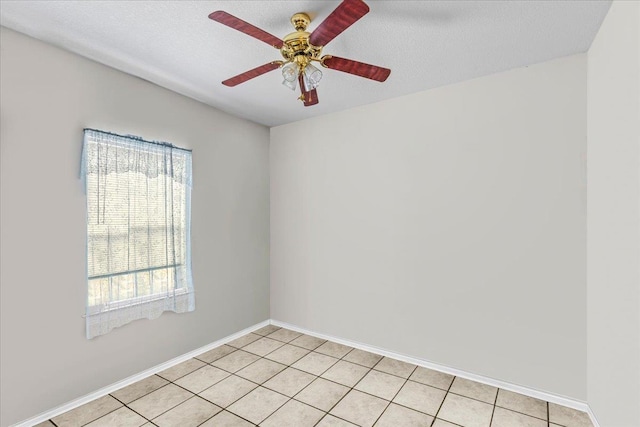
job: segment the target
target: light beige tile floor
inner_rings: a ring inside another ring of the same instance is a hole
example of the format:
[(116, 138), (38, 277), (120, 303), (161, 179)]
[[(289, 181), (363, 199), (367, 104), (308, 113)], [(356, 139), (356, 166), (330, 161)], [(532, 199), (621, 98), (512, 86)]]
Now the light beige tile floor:
[(90, 426), (135, 427), (139, 426), (266, 427), (483, 427), (593, 427), (586, 413), (440, 372), (270, 325), (159, 373), (40, 424), (47, 427)]

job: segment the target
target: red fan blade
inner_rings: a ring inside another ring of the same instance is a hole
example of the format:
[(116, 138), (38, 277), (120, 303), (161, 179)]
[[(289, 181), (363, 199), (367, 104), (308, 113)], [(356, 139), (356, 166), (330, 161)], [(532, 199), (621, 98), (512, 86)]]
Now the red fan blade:
[(268, 72), (276, 69), (280, 67), (282, 63), (279, 61), (275, 61), (255, 68), (233, 77), (222, 82), (222, 84), (227, 86), (232, 87), (245, 82)]
[(391, 70), (389, 69), (376, 66), (352, 60), (331, 56), (327, 56), (322, 60), (322, 64), (328, 68), (352, 74), (381, 82), (384, 82), (390, 74)]
[(369, 12), (369, 7), (361, 0), (345, 0), (310, 34), (309, 43), (315, 46), (325, 46), (338, 35)]
[(280, 49), (283, 45), (283, 41), (271, 34), (259, 28), (223, 11), (217, 11), (210, 14), (209, 18), (222, 24), (237, 30), (264, 42), (276, 48)]
[(315, 105), (319, 102), (316, 89), (312, 89), (310, 92), (305, 91), (304, 80), (302, 73), (300, 73), (298, 77), (300, 89), (304, 98), (303, 101), (305, 107)]

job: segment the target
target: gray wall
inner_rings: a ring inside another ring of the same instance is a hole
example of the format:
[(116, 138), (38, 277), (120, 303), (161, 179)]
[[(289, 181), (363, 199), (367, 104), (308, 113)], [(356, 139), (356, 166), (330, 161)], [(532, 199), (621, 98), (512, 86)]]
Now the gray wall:
[(640, 153), (640, 2), (614, 2), (588, 53), (588, 276), (588, 401), (602, 427), (621, 427), (640, 426)]
[[(269, 129), (234, 117), (131, 76), (3, 28), (1, 35), (1, 152), (1, 421), (2, 427), (23, 420), (269, 318)], [(78, 177), (83, 126), (167, 141), (193, 149), (192, 241), (194, 278), (197, 297), (195, 313), (184, 314), (165, 313), (157, 321), (140, 320), (93, 340), (85, 340), (83, 314), (86, 295), (85, 259), (85, 200)]]
[(271, 318), (328, 334), (365, 343), (505, 381), (581, 400), (586, 400), (586, 55), (569, 57), (271, 129)]

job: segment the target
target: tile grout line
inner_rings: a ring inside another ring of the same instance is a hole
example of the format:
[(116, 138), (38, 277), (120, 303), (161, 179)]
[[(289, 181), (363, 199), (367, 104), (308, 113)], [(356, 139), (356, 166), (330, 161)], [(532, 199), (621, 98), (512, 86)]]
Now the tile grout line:
[[(272, 340), (277, 341), (284, 344), (277, 348), (267, 353), (263, 356), (257, 355), (259, 358), (253, 362), (241, 368), (237, 371), (231, 374), (247, 380), (248, 381), (254, 383), (252, 384), (257, 384), (257, 387), (247, 393), (229, 405), (225, 406), (227, 407), (222, 409), (235, 415), (239, 415), (225, 409), (227, 408), (244, 397), (258, 388), (261, 387), (267, 390), (274, 392), (283, 396), (287, 398), (287, 399), (283, 404), (279, 406), (272, 412), (259, 422), (261, 423), (269, 418), (276, 412), (290, 401), (295, 399), (277, 391), (264, 386), (263, 384), (265, 383), (279, 374), (288, 368), (299, 370), (297, 371), (308, 373), (295, 368), (290, 365), (286, 365), (281, 363), (280, 364), (286, 367), (284, 369), (270, 377), (261, 384), (255, 383), (255, 382), (240, 376), (236, 373), (255, 363), (262, 359), (264, 359), (276, 363), (280, 362), (271, 361), (270, 359), (266, 359), (266, 356), (276, 351), (286, 345), (290, 342), (305, 334), (299, 333), (300, 334), (288, 342), (285, 342), (271, 338)], [(236, 349), (239, 350), (251, 344), (250, 342), (243, 347)], [(283, 328), (279, 328), (269, 334), (274, 333)], [(256, 354), (245, 350), (242, 351), (252, 354)], [(263, 338), (268, 338), (268, 336), (263, 336)], [(235, 353), (235, 352), (227, 354), (229, 355)], [(256, 425), (248, 420), (252, 424)], [(293, 362), (294, 364), (297, 360)], [(241, 417), (239, 418), (246, 419)], [(252, 341), (254, 342), (258, 340)], [(314, 379), (312, 382), (316, 380)], [(303, 356), (304, 357), (307, 355)], [(222, 368), (217, 368), (220, 369)], [(227, 372), (229, 371), (224, 371)]]
[[(498, 408), (512, 412), (529, 417), (534, 418), (541, 421), (546, 421), (548, 425), (549, 423), (548, 417), (547, 415), (547, 419), (539, 418), (541, 417), (536, 416), (506, 407), (498, 405), (496, 402), (495, 407)], [(470, 398), (468, 399), (471, 399), (476, 400), (480, 402), (487, 403), (476, 399)], [(459, 396), (465, 397), (467, 396), (460, 395)], [(498, 388), (498, 390), (504, 390), (499, 388)], [(548, 404), (546, 401), (543, 403)], [(454, 393), (452, 393), (456, 395), (458, 394)]]
[[(521, 395), (526, 397), (544, 402), (547, 414), (546, 418), (542, 418), (536, 415), (532, 415), (531, 413), (527, 413), (504, 406), (497, 405), (497, 398), (501, 391), (505, 391), (509, 392), (511, 391), (497, 387), (498, 390), (494, 406), (501, 409), (519, 414), (528, 417), (535, 418), (536, 420), (545, 421), (548, 427), (550, 423), (549, 416), (549, 402), (539, 399), (524, 395)], [(484, 402), (480, 400), (468, 397), (468, 398), (482, 402)], [(464, 397), (468, 396), (458, 395)], [(515, 393), (514, 391), (510, 393)], [(520, 395), (522, 394), (516, 393)]]
[(494, 387), (503, 389), (511, 392), (543, 401), (547, 401), (569, 409), (590, 415), (590, 408), (586, 402), (572, 398), (509, 382), (477, 374), (417, 357), (366, 344), (361, 342), (308, 329), (297, 325), (274, 319), (270, 319), (271, 324), (292, 330), (301, 333), (371, 352), (375, 354), (414, 364), (440, 372), (466, 379)]
[[(325, 415), (313, 426), (317, 426), (328, 414), (332, 416), (345, 421), (351, 423), (351, 422), (333, 414), (330, 414), (330, 411), (334, 409), (350, 392), (354, 390), (355, 385), (356, 385), (362, 380), (360, 379), (353, 387), (349, 387), (331, 380), (324, 378), (324, 379), (346, 387), (349, 389), (340, 399), (325, 412)], [(356, 349), (354, 347), (344, 355), (338, 359), (338, 361), (342, 360), (350, 353)], [(321, 375), (325, 373), (338, 362), (336, 362), (324, 371)], [(363, 377), (367, 375), (373, 368), (372, 366)], [(382, 356), (374, 366), (375, 366), (382, 360)], [(319, 375), (318, 378), (322, 378)], [(349, 347), (348, 345), (344, 347)], [(328, 342), (330, 341), (325, 341)], [(339, 344), (342, 345), (344, 344)], [(358, 365), (361, 366), (363, 365)]]
[[(388, 402), (388, 404), (374, 423), (378, 421), (379, 419), (385, 412), (392, 402), (397, 405), (426, 415), (431, 417), (431, 415), (403, 405), (393, 402), (393, 400), (409, 380), (410, 377), (415, 371), (418, 367), (416, 364), (413, 369), (407, 378), (402, 377), (397, 375), (382, 371), (376, 370), (375, 367), (382, 362), (382, 360), (387, 356), (381, 356), (377, 362), (371, 367), (363, 365), (358, 364), (358, 366), (366, 367), (368, 370), (366, 374), (356, 382), (353, 387), (349, 387), (331, 380), (324, 378), (322, 378), (326, 380), (349, 388), (349, 390), (327, 411), (325, 416), (330, 415), (337, 418), (352, 423), (334, 414), (330, 414), (330, 411), (334, 409), (350, 392), (354, 390), (372, 397), (383, 400)], [(398, 391), (390, 401), (380, 396), (377, 396), (367, 392), (359, 390), (355, 388), (370, 372), (375, 370), (377, 372), (390, 375), (404, 380), (403, 384)], [(355, 350), (360, 350), (353, 347), (350, 351), (338, 360), (343, 360), (346, 362), (357, 364), (354, 362), (350, 362), (343, 359)], [(402, 362), (410, 365), (414, 365), (406, 362)], [(388, 358), (394, 360), (396, 359)]]
[[(329, 382), (345, 387), (349, 388), (349, 391), (354, 390), (372, 397), (388, 401), (402, 407), (410, 410), (415, 411), (428, 416), (433, 417), (433, 415), (414, 408), (412, 408), (397, 402), (392, 402), (380, 396), (375, 395), (367, 392), (346, 386), (345, 385), (326, 378), (318, 377)], [(415, 382), (418, 384), (424, 385), (442, 391), (446, 391), (442, 389), (425, 384)], [(310, 406), (317, 408), (314, 406), (309, 404), (302, 401), (298, 400), (294, 398), (293, 399)], [(386, 372), (379, 371), (375, 370), (375, 372), (386, 374)], [(341, 418), (333, 414), (329, 414), (339, 418)], [(325, 411), (322, 409), (317, 407), (321, 411)], [(409, 380), (408, 381), (414, 382), (416, 381)], [(370, 369), (371, 372), (373, 369)], [(347, 392), (345, 395), (349, 393)]]
[[(203, 397), (196, 393), (194, 393), (187, 389), (177, 384), (170, 382), (170, 383), (175, 385), (193, 394), (193, 396), (164, 412), (153, 418), (156, 419), (162, 415), (173, 409), (190, 399), (194, 397), (198, 397), (206, 401), (211, 403), (217, 407), (218, 407), (222, 410), (200, 424), (202, 424), (222, 412), (226, 410), (226, 408), (216, 404)], [(230, 374), (230, 375), (216, 382), (209, 387), (204, 390), (206, 390), (211, 387), (212, 387), (230, 377), (233, 373)], [(251, 422), (238, 415), (239, 414), (232, 413), (240, 418), (244, 419), (249, 422)], [(244, 395), (236, 400), (236, 401), (240, 399), (250, 392)], [(232, 405), (230, 403), (227, 407)], [(151, 422), (153, 420), (148, 420)], [(236, 402), (234, 401), (232, 404)], [(227, 372), (229, 371), (224, 371)], [(231, 411), (226, 411), (229, 412)]]
[[(240, 418), (248, 422), (253, 423), (238, 415), (225, 409), (230, 406), (238, 400), (245, 396), (252, 391), (256, 389), (255, 388), (240, 397), (225, 407), (223, 407), (203, 397), (198, 393), (195, 393), (178, 384), (173, 381), (169, 381), (169, 383), (162, 386), (155, 390), (140, 397), (141, 398), (151, 393), (167, 386), (170, 384), (174, 384), (176, 386), (194, 395), (176, 405), (161, 413), (157, 416), (152, 419), (157, 419), (157, 418), (174, 409), (189, 400), (195, 397), (198, 397), (212, 404), (221, 409), (222, 410), (215, 414), (211, 417), (199, 424), (200, 425), (206, 422), (212, 418), (216, 416), (221, 412), (227, 411)], [(224, 372), (230, 374), (220, 380), (215, 382), (208, 387), (199, 392), (201, 393), (206, 390), (218, 384), (233, 375), (238, 376), (233, 373), (209, 364), (210, 363), (202, 362), (206, 365), (198, 368), (193, 371), (178, 378), (176, 378), (176, 381), (189, 375), (205, 367), (206, 366), (210, 366), (223, 371)], [(146, 420), (150, 422), (154, 425), (157, 425), (153, 421), (143, 416)], [(219, 358), (214, 360), (218, 360), (230, 354), (235, 353), (235, 352), (230, 353)], [(133, 411), (134, 410), (125, 405), (126, 406)], [(257, 384), (258, 388), (261, 385)], [(245, 368), (243, 366), (240, 370)], [(237, 377), (244, 379), (243, 377)], [(260, 360), (259, 358), (255, 361)], [(250, 364), (255, 363), (254, 361)], [(135, 400), (131, 402), (130, 403), (134, 402)]]
[(496, 391), (496, 395), (494, 399), (494, 402), (492, 410), (491, 418), (489, 426), (491, 426), (493, 422), (493, 420), (495, 413), (497, 401), (498, 395), (500, 391), (499, 387)]
[[(318, 375), (300, 369), (293, 366), (296, 362), (307, 356), (310, 353), (314, 353), (325, 356), (330, 357), (335, 357), (327, 354), (318, 352), (316, 351), (318, 348), (326, 343), (332, 341), (321, 340), (325, 342), (315, 347), (313, 350), (309, 350), (308, 348), (296, 346), (296, 347), (301, 348), (308, 351), (308, 353), (300, 358), (289, 365), (282, 365), (287, 367), (293, 369), (315, 376), (316, 378), (310, 383), (302, 389), (292, 397), (290, 397), (268, 387), (264, 386), (264, 383), (268, 381), (268, 379), (261, 384), (240, 376), (237, 373), (247, 367), (255, 363), (281, 348), (285, 345), (292, 342), (284, 343), (284, 345), (277, 348), (268, 353), (264, 356), (261, 356), (243, 349), (257, 340), (248, 343), (243, 347), (236, 347), (231, 346), (236, 350), (211, 362), (212, 363), (237, 351), (241, 350), (247, 353), (253, 354), (259, 357), (259, 358), (235, 372), (231, 372), (223, 369), (222, 368), (218, 368), (230, 374), (230, 375), (234, 375), (244, 379), (254, 384), (258, 387), (262, 387), (266, 389), (277, 393), (286, 397), (290, 400), (294, 400), (303, 404), (313, 407), (313, 406), (295, 399), (296, 396), (313, 383), (317, 378), (321, 378), (327, 381), (349, 388), (349, 389), (341, 399), (328, 410), (330, 411), (325, 411), (319, 408), (315, 408), (321, 411), (325, 412), (325, 417), (327, 413), (328, 414), (333, 416), (337, 418), (343, 419), (333, 414), (329, 414), (329, 413), (350, 391), (355, 390), (372, 397), (384, 400), (388, 400), (383, 398), (361, 390), (356, 390), (355, 387), (370, 371), (374, 370), (378, 372), (394, 376), (394, 377), (399, 378), (404, 380), (403, 386), (401, 388), (409, 381), (410, 381), (410, 377), (417, 368), (415, 365), (414, 368), (407, 378), (402, 377), (394, 374), (382, 371), (376, 370), (375, 368), (386, 356), (381, 356), (379, 360), (371, 367), (364, 365), (359, 364), (355, 362), (352, 362), (344, 360), (350, 353), (358, 349), (352, 348), (345, 354), (339, 358), (335, 358), (338, 360)], [(325, 373), (338, 363), (340, 361), (344, 361), (349, 363), (353, 363), (357, 365), (368, 369), (367, 373), (352, 387), (349, 387), (345, 385), (329, 379), (323, 377), (321, 376)], [(430, 416), (432, 415), (406, 406), (398, 403), (398, 405), (408, 409), (413, 410), (426, 415)], [(417, 383), (441, 390), (443, 390), (432, 386), (427, 384), (423, 384), (418, 382)], [(236, 400), (236, 401), (249, 394), (252, 390), (247, 393), (241, 397)], [(293, 341), (298, 338), (305, 334), (302, 334), (292, 340)], [(387, 401), (390, 403), (386, 406), (388, 407), (392, 401)], [(279, 374), (276, 374), (269, 378), (274, 377)], [(214, 383), (211, 387), (216, 384), (218, 383)], [(269, 416), (273, 415), (272, 412)], [(227, 409), (230, 405), (227, 405)], [(323, 419), (321, 417), (321, 420), (317, 422), (319, 422)], [(349, 347), (348, 345), (344, 347)], [(370, 354), (375, 354), (374, 352)], [(389, 359), (396, 360), (391, 358)], [(213, 401), (212, 403), (216, 404)], [(270, 359), (266, 359), (270, 361)], [(197, 370), (202, 368), (198, 368)], [(398, 394), (400, 390), (396, 394)], [(287, 401), (285, 404), (289, 402)], [(281, 342), (283, 341), (278, 341)], [(274, 362), (277, 363), (279, 362)], [(403, 362), (406, 363), (408, 362)], [(412, 365), (414, 364), (409, 364)], [(196, 371), (191, 371), (194, 372)], [(222, 381), (225, 379), (221, 380)], [(485, 403), (487, 402), (482, 402)]]
[[(247, 353), (254, 355), (258, 357), (255, 361), (241, 368), (235, 372), (230, 372), (216, 366), (212, 365), (212, 363), (224, 357), (234, 353), (260, 339), (260, 338), (257, 339), (244, 345), (244, 347), (236, 347), (227, 343), (222, 345), (214, 348), (219, 348), (225, 345), (227, 345), (235, 350), (210, 362), (206, 362), (194, 356), (193, 358), (205, 364), (197, 368), (178, 377), (173, 380), (169, 380), (168, 378), (162, 376), (157, 373), (149, 376), (144, 379), (149, 378), (155, 375), (164, 380), (168, 382), (167, 383), (138, 397), (127, 404), (122, 401), (114, 396), (110, 393), (106, 395), (111, 397), (123, 405), (95, 419), (90, 421), (84, 425), (90, 424), (90, 423), (102, 418), (123, 407), (125, 407), (135, 413), (139, 415), (148, 422), (149, 422), (155, 425), (151, 420), (141, 414), (130, 407), (129, 404), (134, 402), (154, 392), (166, 387), (170, 384), (173, 384), (178, 387), (192, 394), (192, 396), (183, 401), (176, 405), (159, 414), (153, 419), (155, 419), (169, 411), (174, 409), (178, 406), (196, 396), (219, 407), (219, 406), (212, 402), (202, 397), (197, 393), (195, 393), (181, 386), (175, 382), (205, 367), (206, 366), (210, 366), (223, 371), (230, 374), (228, 376), (212, 384), (204, 390), (206, 390), (214, 386), (220, 382), (226, 379), (230, 376), (233, 375), (251, 382), (257, 385), (257, 387), (243, 395), (226, 407), (228, 407), (257, 388), (262, 387), (268, 390), (275, 392), (284, 396), (290, 400), (294, 399), (281, 393), (263, 386), (263, 385), (254, 382), (238, 375), (237, 376), (237, 372), (255, 363), (261, 359), (263, 359), (268, 355), (281, 348), (285, 345), (305, 334), (299, 333), (300, 334), (288, 342), (285, 342), (272, 338), (269, 339), (273, 340), (283, 344), (282, 345), (266, 354), (262, 356), (243, 350)], [(257, 331), (253, 331), (246, 335), (253, 334), (258, 335), (262, 338), (267, 338), (267, 335), (262, 335), (259, 333), (254, 333)], [(326, 339), (321, 341), (325, 341), (313, 350), (309, 350), (309, 354), (328, 341)], [(286, 367), (283, 371), (288, 367), (307, 373), (291, 366), (280, 363), (280, 364)], [(52, 419), (48, 419), (52, 424), (57, 427), (57, 425)], [(279, 328), (267, 334), (269, 335), (283, 328)], [(277, 375), (279, 373), (275, 373), (272, 377), (263, 382), (265, 382)], [(272, 361), (269, 359), (265, 359), (275, 363), (279, 363), (279, 362)], [(302, 348), (308, 350), (307, 348), (297, 346), (295, 347)], [(222, 410), (221, 412), (227, 409), (221, 407)], [(241, 336), (237, 339), (242, 338)], [(277, 411), (280, 407), (275, 410)], [(327, 370), (331, 368), (330, 366)], [(285, 404), (289, 401), (287, 400)], [(233, 414), (237, 416), (234, 412)], [(273, 415), (271, 413), (269, 416)], [(245, 418), (239, 417), (243, 419)], [(206, 422), (207, 420), (203, 421)]]
[[(229, 404), (223, 407), (216, 404), (203, 397), (198, 395), (198, 396), (207, 401), (219, 407), (224, 411), (228, 412), (254, 425), (257, 425), (249, 420), (236, 413), (227, 409), (249, 394), (261, 387), (269, 391), (276, 393), (285, 397), (288, 399), (283, 404), (279, 406), (264, 419), (259, 422), (265, 421), (269, 417), (287, 403), (292, 398), (282, 393), (265, 387), (261, 384), (256, 383), (250, 380), (239, 376), (232, 372), (226, 379), (231, 376), (235, 376), (239, 378), (243, 379), (256, 385), (253, 389), (242, 395), (235, 400)], [(214, 386), (220, 382), (224, 381), (224, 379), (217, 383), (213, 384), (210, 388)], [(219, 414), (215, 414), (215, 416)]]
[(454, 382), (457, 377), (453, 375), (450, 383), (447, 389), (444, 397), (434, 417), (434, 419), (432, 423), (432, 425), (436, 423), (435, 422), (440, 411), (445, 402), (446, 398), (450, 392), (450, 390)]
[[(305, 371), (299, 369), (292, 366), (294, 364), (298, 361), (305, 357), (309, 354), (314, 352), (318, 354), (333, 357), (335, 357), (324, 353), (321, 353), (316, 351), (319, 347), (328, 342), (333, 342), (321, 339), (323, 343), (317, 346), (312, 350), (308, 348), (299, 346), (291, 343), (300, 337), (306, 334), (302, 334), (288, 342), (284, 342), (283, 346), (280, 346), (264, 356), (259, 357), (264, 358), (270, 354), (280, 349), (285, 345), (289, 344), (290, 345), (309, 351), (308, 353), (297, 360), (290, 365), (282, 365), (290, 368), (298, 370), (316, 376), (316, 379), (320, 378), (338, 385), (345, 386), (345, 385), (329, 379), (323, 377), (321, 376), (325, 373), (340, 361), (343, 361), (356, 364), (357, 365), (368, 369), (367, 373), (352, 387), (349, 387), (349, 389), (343, 398), (351, 391), (354, 390), (359, 391), (370, 396), (386, 400), (380, 396), (375, 395), (364, 391), (358, 390), (355, 388), (360, 382), (371, 370), (375, 370), (377, 372), (385, 373), (404, 380), (405, 381), (400, 389), (389, 402), (385, 411), (390, 405), (390, 403), (395, 403), (402, 407), (422, 413), (429, 416), (433, 415), (420, 411), (416, 410), (415, 408), (411, 408), (404, 405), (393, 402), (393, 400), (408, 381), (416, 382), (416, 383), (424, 385), (441, 390), (444, 390), (438, 387), (435, 387), (429, 384), (422, 383), (418, 381), (411, 380), (411, 375), (416, 371), (417, 367), (413, 370), (411, 374), (406, 378), (390, 373), (382, 371), (376, 370), (375, 368), (382, 360), (386, 356), (381, 356), (377, 363), (371, 367), (354, 362), (345, 360), (345, 356), (346, 357), (355, 350), (358, 350), (355, 348), (353, 348), (340, 358), (332, 365), (320, 374), (318, 375)], [(488, 404), (488, 402), (453, 392), (450, 391), (453, 383), (456, 377), (454, 375), (453, 379), (454, 378), (446, 391), (445, 399), (449, 393), (469, 399), (482, 403)], [(497, 407), (497, 395), (499, 391), (496, 392), (496, 397), (494, 398), (494, 402), (492, 410), (492, 420), (493, 418), (493, 412), (495, 411), (495, 407)], [(525, 413), (511, 409), (505, 408), (510, 411), (535, 418), (537, 418)], [(341, 398), (329, 411), (325, 411), (325, 414), (336, 416), (328, 413), (343, 399)], [(300, 393), (309, 386), (316, 380), (314, 380), (298, 392), (296, 395)], [(294, 397), (289, 398), (304, 404), (309, 405), (306, 403), (298, 400)], [(272, 391), (282, 394), (276, 391), (262, 385), (263, 384), (258, 384), (258, 386), (262, 386)], [(259, 359), (247, 365), (248, 366), (254, 363), (258, 362)], [(233, 347), (239, 350), (245, 348), (243, 347), (239, 347), (241, 348)], [(245, 345), (245, 347), (252, 344), (249, 343)], [(444, 402), (444, 398), (440, 406), (441, 407)], [(315, 408), (321, 411), (323, 410), (319, 408)], [(237, 375), (237, 373), (232, 373), (233, 375)], [(242, 350), (246, 352), (250, 352), (246, 350)], [(279, 374), (275, 374), (272, 378)], [(436, 416), (440, 409), (440, 407), (436, 415)], [(434, 423), (436, 418), (434, 417)], [(250, 354), (255, 354), (254, 352)], [(374, 352), (370, 354), (375, 354)], [(271, 361), (271, 359), (266, 359)], [(308, 406), (315, 407), (310, 405)], [(384, 414), (384, 412), (380, 415)], [(500, 390), (499, 388), (496, 389)], [(284, 341), (279, 341), (282, 342)], [(280, 362), (275, 362), (278, 363)], [(406, 363), (408, 362), (403, 362)], [(549, 402), (544, 402), (547, 403)], [(320, 420), (319, 422), (323, 419)]]
[[(123, 405), (108, 412), (103, 415), (102, 415), (83, 424), (81, 424), (81, 426), (85, 426), (104, 417), (120, 409), (125, 405), (117, 399), (114, 398), (116, 400)], [(58, 425), (54, 423), (52, 419), (48, 420), (55, 425), (53, 426), (57, 426)], [(113, 398), (111, 395), (107, 395), (109, 396)], [(145, 416), (143, 418), (146, 420)]]
[[(145, 421), (152, 422), (149, 419), (133, 409), (129, 407), (126, 403), (114, 396), (110, 394), (108, 395), (110, 396), (121, 403), (124, 407), (128, 409), (142, 417)], [(166, 384), (153, 391), (152, 392), (158, 390), (169, 384)], [(151, 392), (142, 396), (140, 396), (140, 398), (145, 396), (151, 393)], [(131, 402), (128, 403), (131, 403), (137, 400), (138, 399), (136, 399)]]
[(248, 422), (252, 425), (256, 425), (255, 424), (244, 418), (223, 408), (220, 409), (222, 410), (218, 412), (212, 416), (196, 426), (197, 427), (198, 427), (206, 423), (211, 420), (217, 416), (222, 413), (227, 412), (243, 420)]
[[(231, 376), (235, 376), (256, 385), (256, 387), (239, 397), (235, 400), (226, 406), (222, 407), (222, 409), (233, 414), (238, 415), (226, 409), (232, 405), (236, 402), (244, 397), (259, 387), (272, 391), (288, 398), (291, 400), (292, 398), (275, 390), (269, 388), (264, 386), (264, 383), (275, 377), (275, 376), (289, 368), (295, 369), (301, 372), (305, 372), (295, 368), (290, 365), (286, 365), (283, 363), (277, 362), (273, 360), (265, 358), (270, 354), (278, 350), (288, 343), (284, 343), (283, 345), (271, 351), (263, 356), (258, 355), (245, 350), (242, 351), (258, 356), (258, 359), (241, 368), (234, 372), (231, 372), (213, 365), (211, 364), (214, 362), (232, 354), (239, 350), (242, 350), (244, 347), (237, 347), (229, 346), (236, 349), (236, 350), (210, 362), (209, 365), (221, 370), (230, 374), (230, 375), (208, 387), (203, 391), (207, 390), (219, 383), (225, 380)], [(261, 383), (257, 383), (248, 378), (243, 377), (237, 374), (244, 369), (256, 363), (262, 359), (264, 359), (271, 362), (279, 364), (285, 367), (285, 368), (271, 376)], [(202, 396), (198, 395), (203, 399), (207, 400), (207, 401), (212, 403), (217, 406), (215, 402), (212, 402)], [(253, 343), (249, 343), (244, 346), (246, 347)], [(303, 356), (301, 358), (294, 361), (293, 363), (298, 362), (296, 361), (300, 360)], [(271, 416), (272, 414), (268, 415)]]
[[(389, 401), (389, 402), (385, 408), (375, 421), (374, 426), (384, 414), (393, 402), (393, 401), (404, 387), (407, 383), (409, 379), (417, 369), (419, 367), (415, 364), (414, 368), (404, 381), (402, 385), (394, 395)], [(379, 363), (385, 358), (383, 358), (377, 363)], [(378, 365), (376, 363), (376, 365), (374, 367)], [(435, 416), (434, 419), (435, 421)]]
[[(330, 366), (317, 376), (317, 378), (322, 378), (322, 379), (348, 388), (348, 391), (333, 405), (327, 411), (321, 410), (325, 414), (313, 425), (315, 426), (321, 422), (325, 418), (329, 415), (350, 423), (349, 421), (330, 413), (330, 411), (342, 401), (353, 389), (353, 387), (349, 387), (326, 378), (324, 378), (321, 376), (333, 367), (339, 362), (343, 360), (348, 354), (355, 350), (355, 348), (341, 344), (335, 343), (345, 347), (352, 348), (348, 351), (341, 357), (336, 359), (338, 360)], [(316, 352), (317, 349), (328, 342), (332, 342), (333, 341), (324, 340), (325, 342), (321, 344), (310, 352), (315, 352), (325, 356), (334, 357), (323, 353)], [(297, 393), (296, 396), (313, 383), (316, 380), (309, 384)], [(372, 369), (370, 367), (367, 373)]]
[[(151, 422), (159, 417), (172, 410), (194, 397), (199, 396), (191, 391), (173, 382), (170, 382), (170, 383), (160, 388), (164, 388), (170, 384), (172, 384), (186, 391), (193, 395), (183, 401), (162, 412), (148, 421), (152, 421)], [(149, 418), (142, 416), (146, 419), (148, 419)], [(223, 380), (218, 381), (219, 382)]]

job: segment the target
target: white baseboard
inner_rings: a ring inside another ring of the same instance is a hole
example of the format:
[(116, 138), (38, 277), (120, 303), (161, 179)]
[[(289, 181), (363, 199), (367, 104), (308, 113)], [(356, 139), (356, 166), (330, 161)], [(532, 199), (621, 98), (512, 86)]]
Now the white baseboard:
[(196, 356), (240, 337), (270, 324), (270, 320), (267, 320), (192, 351), (179, 356), (164, 363), (158, 365), (105, 387), (67, 403), (28, 419), (13, 425), (12, 427), (30, 427), (55, 417), (65, 412), (69, 411), (131, 384), (183, 362)]
[(405, 355), (384, 349), (349, 340), (312, 331), (290, 324), (272, 319), (271, 324), (279, 327), (283, 327), (291, 330), (349, 346), (373, 353), (407, 362), (413, 364), (496, 387), (514, 392), (549, 402), (575, 409), (588, 413), (595, 427), (600, 427), (591, 409), (586, 402), (580, 401), (562, 396), (510, 383), (500, 380), (475, 374), (451, 367)]
[(587, 403), (587, 412), (594, 426), (595, 427), (600, 427), (600, 425), (597, 420), (590, 406)]

